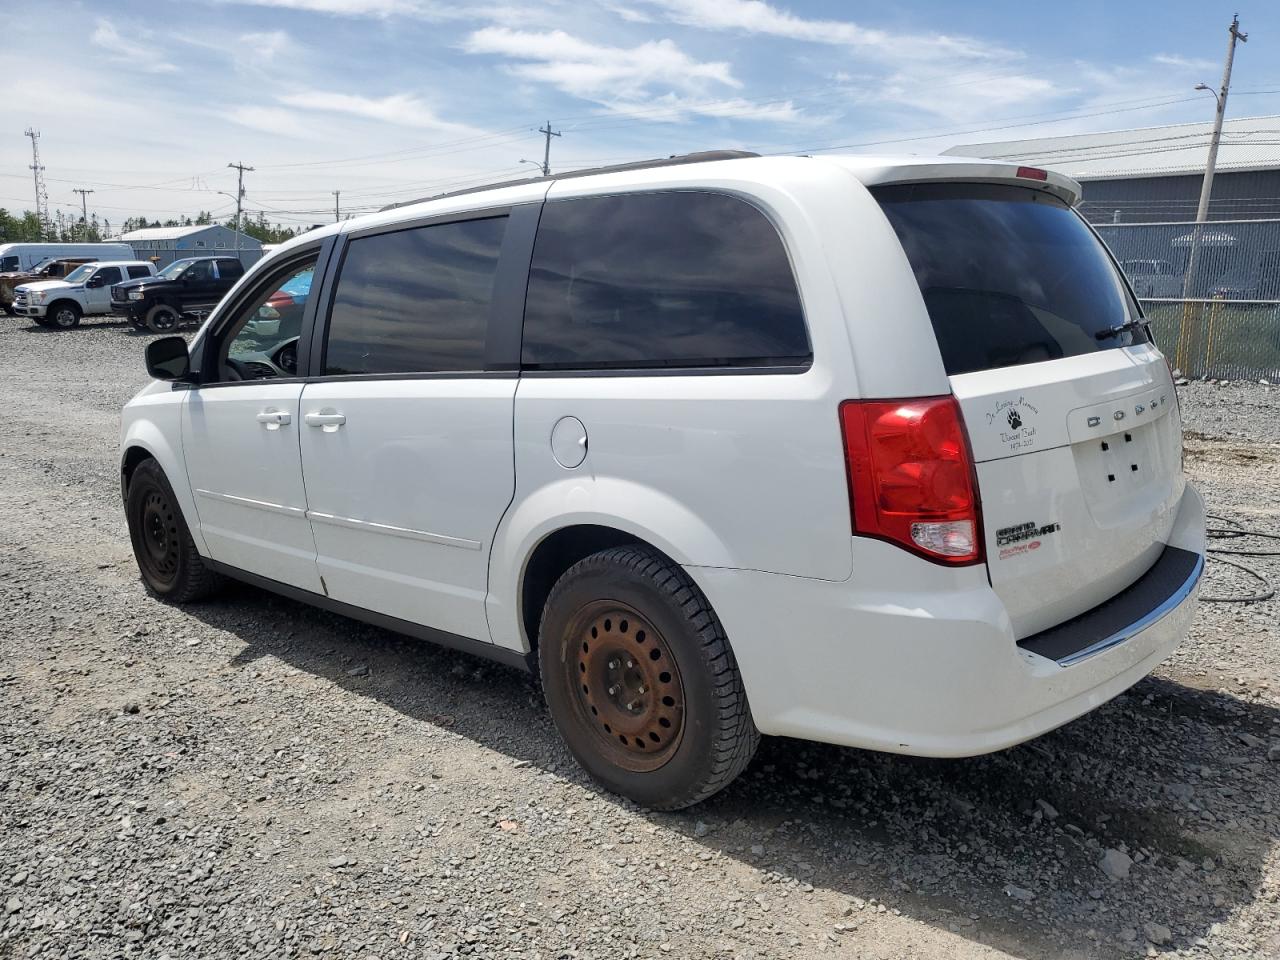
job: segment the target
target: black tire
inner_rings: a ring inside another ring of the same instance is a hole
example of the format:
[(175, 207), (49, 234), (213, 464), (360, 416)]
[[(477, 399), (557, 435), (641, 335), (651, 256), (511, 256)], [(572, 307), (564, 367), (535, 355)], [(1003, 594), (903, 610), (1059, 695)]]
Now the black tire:
[(13, 317), (17, 315), (16, 311), (12, 305), (4, 305), (3, 309), (6, 315)]
[(70, 329), (79, 325), (82, 315), (81, 308), (73, 301), (66, 300), (56, 302), (47, 309), (45, 316), (46, 326), (56, 329)]
[(145, 318), (146, 327), (155, 333), (168, 333), (176, 330), (181, 321), (181, 314), (170, 305), (161, 303), (153, 305), (146, 311)]
[(539, 665), (546, 700), (560, 735), (579, 763), (606, 788), (654, 810), (676, 810), (698, 803), (727, 786), (746, 768), (759, 742), (736, 661), (722, 627), (704, 595), (680, 566), (646, 545), (616, 547), (589, 556), (571, 567), (555, 584), (544, 607), (539, 632)]
[(126, 514), (133, 548), (143, 582), (151, 593), (161, 599), (178, 605), (203, 599), (211, 595), (221, 587), (224, 578), (206, 566), (197, 551), (171, 487), (163, 471), (154, 460), (145, 460), (136, 467), (130, 479), (126, 501)]

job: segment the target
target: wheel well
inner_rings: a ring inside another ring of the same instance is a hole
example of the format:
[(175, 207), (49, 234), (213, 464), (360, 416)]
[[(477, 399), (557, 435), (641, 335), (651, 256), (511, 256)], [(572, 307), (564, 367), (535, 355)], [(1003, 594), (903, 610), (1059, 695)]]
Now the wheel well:
[(55, 308), (62, 304), (70, 304), (78, 310), (82, 312), (82, 307), (78, 302), (70, 298), (63, 297), (55, 300), (46, 307), (46, 314), (53, 312)]
[(526, 566), (521, 589), (521, 605), (522, 621), (532, 649), (536, 649), (542, 611), (549, 593), (558, 579), (574, 564), (596, 552), (620, 545), (643, 542), (639, 538), (614, 528), (598, 525), (577, 525), (557, 530), (538, 544)]
[(121, 467), (121, 476), (122, 494), (127, 497), (128, 488), (133, 474), (137, 467), (144, 461), (154, 459), (151, 453), (142, 447), (135, 446), (129, 448), (124, 455)]

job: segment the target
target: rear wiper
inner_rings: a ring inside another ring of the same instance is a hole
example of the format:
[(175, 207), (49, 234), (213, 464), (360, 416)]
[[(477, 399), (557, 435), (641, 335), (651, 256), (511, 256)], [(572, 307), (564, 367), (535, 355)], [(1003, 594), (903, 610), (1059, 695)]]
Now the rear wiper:
[(1110, 327), (1095, 334), (1096, 339), (1100, 341), (1119, 336), (1124, 333), (1136, 329), (1144, 329), (1146, 324), (1146, 320), (1135, 319)]

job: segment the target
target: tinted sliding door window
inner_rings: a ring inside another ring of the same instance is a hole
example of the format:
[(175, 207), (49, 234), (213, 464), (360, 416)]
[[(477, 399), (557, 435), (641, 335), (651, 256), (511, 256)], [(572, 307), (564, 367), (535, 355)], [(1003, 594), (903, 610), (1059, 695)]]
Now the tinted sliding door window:
[(507, 222), (505, 216), (431, 225), (351, 240), (339, 276), (328, 328), (323, 374), (330, 375), (483, 370), (485, 339), (500, 249)]
[(548, 369), (689, 367), (798, 364), (812, 358), (799, 296), (789, 260), (777, 231), (761, 212), (743, 200), (717, 193), (673, 192), (573, 199), (548, 202), (541, 216), (527, 291), (522, 357), (525, 367)]

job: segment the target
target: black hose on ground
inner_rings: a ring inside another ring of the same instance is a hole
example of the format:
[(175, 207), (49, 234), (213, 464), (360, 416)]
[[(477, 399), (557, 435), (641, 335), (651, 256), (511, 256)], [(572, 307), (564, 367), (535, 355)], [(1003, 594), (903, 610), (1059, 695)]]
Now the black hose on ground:
[[(1207, 559), (1230, 566), (1247, 574), (1262, 585), (1262, 589), (1250, 595), (1222, 597), (1201, 595), (1199, 599), (1204, 602), (1247, 603), (1271, 599), (1275, 594), (1275, 589), (1266, 575), (1242, 562), (1227, 559), (1222, 555), (1261, 557), (1280, 556), (1280, 549), (1265, 550), (1259, 549), (1237, 549), (1209, 545), (1206, 550)], [(1232, 518), (1207, 513), (1207, 519), (1219, 521), (1230, 526), (1206, 527), (1206, 536), (1209, 542), (1250, 538), (1280, 540), (1280, 534), (1259, 530), (1246, 528)]]

